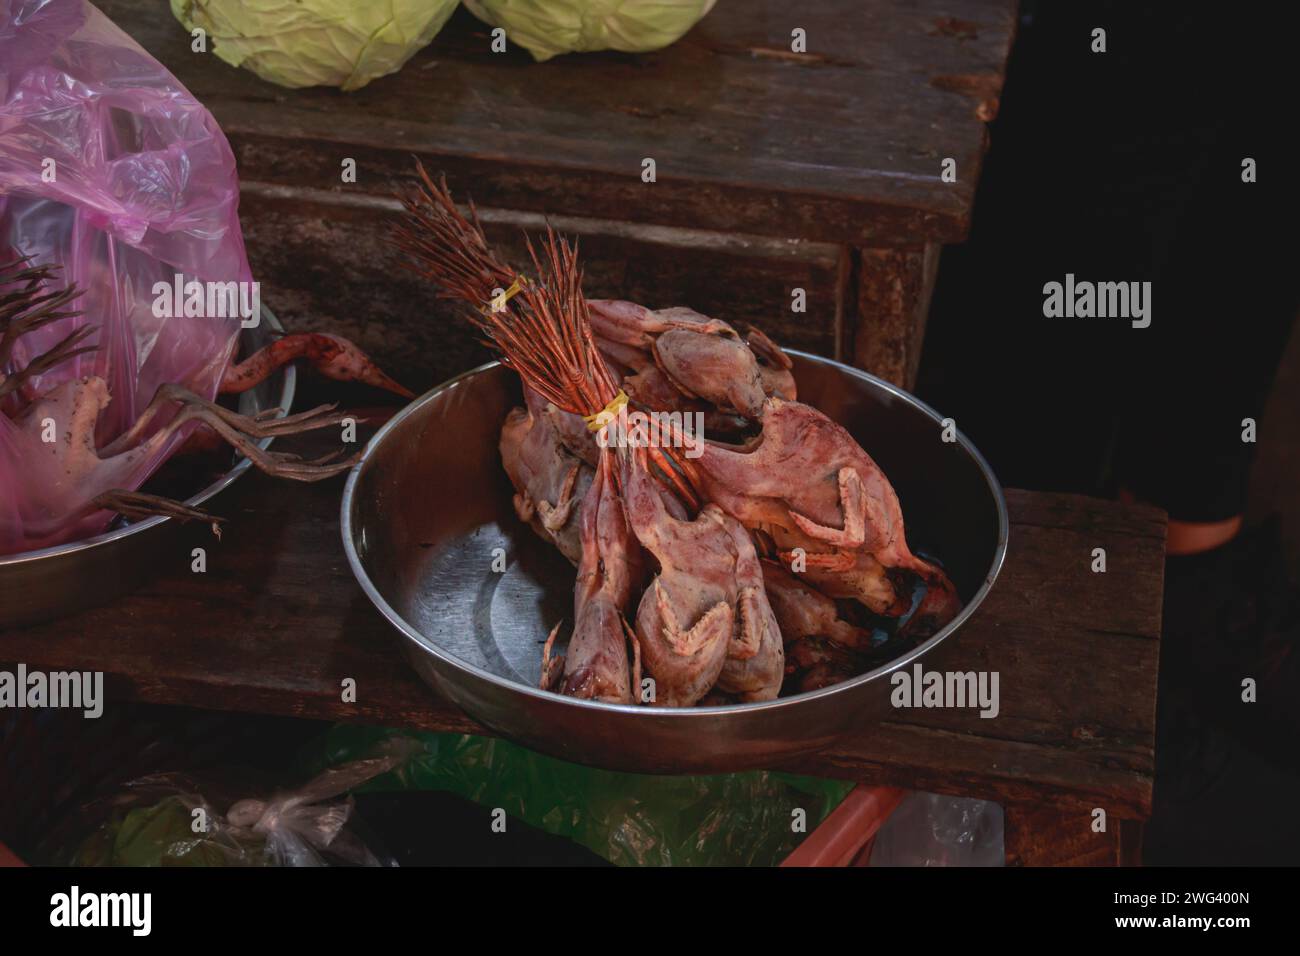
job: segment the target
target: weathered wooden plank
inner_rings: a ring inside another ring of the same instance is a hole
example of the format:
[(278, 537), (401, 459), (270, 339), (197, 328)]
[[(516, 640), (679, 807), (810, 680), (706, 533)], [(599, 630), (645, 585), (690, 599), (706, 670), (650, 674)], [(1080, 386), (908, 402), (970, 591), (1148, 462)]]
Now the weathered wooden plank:
[(858, 259), (855, 313), (851, 321), (852, 351), (854, 364), (905, 388), (912, 388), (916, 378), (930, 301), (939, 262), (939, 247), (932, 243), (920, 247), (868, 248), (859, 251)]
[(1030, 803), (1071, 811), (1085, 811), (1102, 804), (1113, 809), (1117, 817), (1144, 819), (1150, 815), (1152, 784), (1150, 773), (1112, 767), (1106, 759), (1079, 758), (1069, 750), (969, 734), (950, 733), (913, 723), (882, 722), (870, 735), (842, 741), (833, 747), (783, 768), (828, 777), (859, 780), (868, 783), (992, 800), (1001, 804)]
[[(293, 329), (326, 331), (351, 337), (408, 386), (420, 392), (488, 358), (455, 305), (435, 298), (433, 287), (409, 271), (388, 239), (399, 208), (394, 199), (244, 182), (241, 213), (249, 259), (267, 305)], [(684, 304), (742, 326), (753, 323), (788, 346), (835, 356), (841, 310), (840, 247), (828, 244), (663, 227), (647, 227), (581, 217), (553, 217), (551, 223), (579, 241), (585, 270), (584, 286), (589, 296), (629, 298), (657, 308)], [(535, 213), (489, 208), (479, 210), (490, 239), (507, 261), (527, 264), (522, 235), (545, 229), (545, 218)], [(805, 289), (807, 312), (791, 312), (791, 291)]]
[[(1003, 620), (1022, 620), (1031, 627), (1038, 621), (1052, 620), (1053, 624), (1090, 633), (1107, 633), (1154, 640), (1160, 633), (1164, 543), (1163, 512), (1149, 506), (1125, 515), (1110, 502), (1074, 495), (1061, 494), (1045, 495), (1013, 490), (1006, 493), (1015, 518), (1014, 543), (1016, 557), (1034, 571), (1013, 588), (996, 588), (986, 602)], [(1106, 550), (1106, 573), (1093, 572), (1093, 548)], [(1038, 524), (1045, 512), (1055, 514), (1055, 526)]]
[(1007, 866), (1118, 866), (1132, 855), (1129, 847), (1137, 831), (1125, 828), (1125, 821), (1108, 817), (1105, 830), (1099, 833), (1093, 829), (1094, 818), (1090, 810), (1080, 809), (1063, 812), (1059, 809), (1039, 804), (1007, 806), (1004, 810), (1004, 846)]
[[(1003, 575), (984, 606), (956, 637), (947, 667), (1000, 671), (1001, 715), (990, 721), (965, 711), (914, 709), (799, 765), (803, 770), (894, 785), (1018, 802), (1046, 801), (1060, 808), (1106, 806), (1117, 816), (1141, 819), (1150, 812), (1161, 546), (1158, 511), (1070, 496), (1010, 492), (1011, 545)], [(338, 538), (338, 482), (294, 486), (251, 474), (225, 497), (220, 511), (232, 518), (220, 543), (196, 529), (208, 550), (208, 572), (191, 574), (189, 542), (179, 543), (151, 584), (116, 604), (61, 621), (0, 635), (0, 659), (46, 669), (103, 669), (117, 697), (160, 703), (460, 731), (475, 729), (471, 721), (425, 688), (408, 668), (387, 625), (369, 604), (348, 571)], [(1115, 563), (1106, 575), (1092, 574), (1083, 548), (1093, 539), (1107, 548)], [(358, 703), (341, 702), (341, 681), (357, 681)], [(1075, 563), (1060, 557), (1077, 549), (1083, 556)]]
[[(312, 188), (339, 187), (341, 159), (357, 159), (360, 191), (384, 192), (390, 179), (408, 173), (413, 152), (450, 173), (454, 189), (469, 189), (486, 205), (844, 242), (956, 241), (965, 234), (985, 143), (985, 124), (995, 109), (1016, 14), (1013, 0), (893, 0), (865, 5), (853, 0), (827, 0), (797, 8), (771, 1), (720, 5), (694, 30), (668, 50), (640, 56), (605, 54), (564, 57), (538, 66), (521, 50), (492, 54), (484, 27), (462, 10), (432, 44), (399, 72), (350, 95), (327, 89), (285, 90), (191, 50), (188, 35), (164, 10), (133, 0), (105, 0), (102, 7), (210, 107), (232, 140), (245, 178)], [(958, 163), (957, 183), (942, 183), (938, 164), (948, 156)], [(789, 53), (794, 28), (807, 31), (808, 55)], [(641, 182), (642, 160), (651, 156), (658, 164), (658, 182)]]
[(1114, 509), (1113, 503), (1085, 496), (1064, 494), (1040, 495), (1013, 490), (1007, 492), (1008, 500), (1015, 499), (1019, 525), (1070, 530), (1082, 534), (1117, 534), (1125, 537), (1144, 538), (1158, 541), (1162, 548), (1166, 535), (1166, 515), (1161, 509), (1150, 507), (1127, 509)]

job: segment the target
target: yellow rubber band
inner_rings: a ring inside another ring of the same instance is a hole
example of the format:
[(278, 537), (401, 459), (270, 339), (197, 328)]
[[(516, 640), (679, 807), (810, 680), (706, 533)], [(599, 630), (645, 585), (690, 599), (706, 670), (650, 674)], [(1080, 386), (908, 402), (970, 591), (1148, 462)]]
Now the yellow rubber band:
[(509, 288), (505, 290), (491, 300), (490, 305), (493, 311), (501, 311), (512, 297), (520, 292), (526, 280), (524, 276), (519, 274)]
[(603, 410), (594, 414), (583, 417), (590, 431), (596, 432), (618, 417), (620, 411), (627, 406), (629, 399), (626, 393), (620, 389), (616, 397), (607, 404)]

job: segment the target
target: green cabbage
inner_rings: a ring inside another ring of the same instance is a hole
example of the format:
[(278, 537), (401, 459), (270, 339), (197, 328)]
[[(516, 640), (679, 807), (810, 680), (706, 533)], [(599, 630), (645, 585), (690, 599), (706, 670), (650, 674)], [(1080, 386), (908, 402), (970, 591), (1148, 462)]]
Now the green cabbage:
[(200, 28), (207, 32), (209, 49), (227, 63), (248, 68), (264, 80), (292, 88), (320, 85), (338, 86), (345, 91), (357, 90), (376, 78), (398, 71), (411, 56), (430, 42), (458, 6), (454, 0), (200, 0), (171, 0), (172, 12), (189, 31)]
[(612, 49), (627, 52), (643, 52), (660, 49), (675, 42), (712, 9), (716, 0), (465, 0), (465, 4), (477, 17), (490, 25), (504, 28), (509, 39), (528, 49), (536, 60), (543, 61), (562, 53)]

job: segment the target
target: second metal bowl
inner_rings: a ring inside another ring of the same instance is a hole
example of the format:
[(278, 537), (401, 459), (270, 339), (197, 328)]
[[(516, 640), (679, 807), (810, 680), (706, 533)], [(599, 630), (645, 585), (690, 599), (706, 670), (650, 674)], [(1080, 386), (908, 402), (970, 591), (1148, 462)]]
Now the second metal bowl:
[(880, 465), (900, 495), (912, 549), (940, 557), (966, 603), (961, 613), (935, 636), (883, 666), (832, 687), (762, 703), (677, 709), (613, 705), (565, 697), (537, 689), (542, 643), (553, 624), (572, 614), (573, 569), (562, 556), (516, 519), (496, 443), (508, 409), (521, 403), (517, 377), (494, 363), (454, 378), (412, 403), (378, 432), (349, 476), (342, 501), (342, 533), (349, 564), (365, 592), (401, 636), (407, 655), (423, 679), (477, 720), (506, 736), (563, 759), (614, 769), (648, 772), (718, 772), (768, 765), (814, 751), (889, 712), (890, 673), (936, 653), (974, 612), (995, 580), (1005, 555), (1008, 523), (1004, 496), (988, 465), (967, 440), (943, 441), (941, 417), (916, 399), (877, 378), (827, 359), (791, 351), (800, 397), (846, 427)]
[[(172, 519), (157, 515), (77, 542), (0, 557), (0, 629), (51, 620), (110, 602), (140, 586), (166, 556), (178, 553), (176, 544), (184, 526)], [(240, 395), (238, 410), (248, 416), (276, 407), (287, 411), (292, 406), (297, 372), (289, 365), (253, 389)], [(269, 309), (262, 307), (259, 325), (241, 331), (241, 344), (245, 355), (268, 344), (283, 329)], [(184, 502), (191, 507), (201, 507), (242, 475), (252, 464), (243, 456), (227, 471)], [(259, 441), (259, 447), (267, 448), (273, 439)]]

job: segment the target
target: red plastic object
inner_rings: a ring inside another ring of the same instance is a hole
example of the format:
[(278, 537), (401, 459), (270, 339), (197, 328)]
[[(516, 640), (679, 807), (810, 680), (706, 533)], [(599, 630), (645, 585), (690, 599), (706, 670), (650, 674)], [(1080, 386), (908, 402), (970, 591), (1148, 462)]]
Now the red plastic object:
[(0, 867), (23, 867), (27, 865), (11, 851), (8, 848), (5, 844), (0, 843)]
[(880, 827), (894, 810), (904, 795), (904, 791), (896, 788), (858, 785), (808, 838), (781, 863), (782, 867), (824, 867), (852, 865), (866, 844), (872, 840)]

